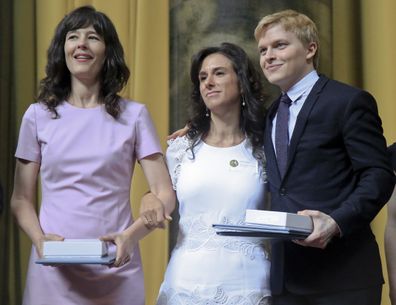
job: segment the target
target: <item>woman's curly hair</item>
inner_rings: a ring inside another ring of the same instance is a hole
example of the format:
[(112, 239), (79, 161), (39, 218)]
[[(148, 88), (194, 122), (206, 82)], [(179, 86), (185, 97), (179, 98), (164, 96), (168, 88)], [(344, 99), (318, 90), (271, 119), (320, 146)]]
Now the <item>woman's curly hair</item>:
[(121, 114), (121, 109), (119, 102), (121, 98), (118, 94), (126, 84), (129, 78), (130, 73), (124, 59), (124, 52), (115, 28), (110, 19), (103, 13), (95, 10), (92, 6), (83, 6), (74, 10), (64, 17), (55, 30), (55, 34), (48, 49), (47, 54), (46, 77), (41, 80), (39, 87), (38, 101), (46, 105), (49, 111), (53, 112), (54, 118), (58, 118), (57, 106), (63, 102), (71, 95), (71, 76), (66, 64), (64, 49), (66, 36), (68, 32), (81, 28), (92, 26), (98, 34), (104, 39), (105, 47), (105, 61), (101, 73), (100, 98), (105, 106), (107, 112), (116, 119)]
[[(201, 50), (192, 57), (192, 62), (190, 72), (190, 77), (193, 85), (191, 97), (192, 102), (190, 108), (189, 130), (187, 136), (191, 141), (191, 150), (194, 157), (194, 147), (208, 134), (210, 127), (210, 118), (207, 114), (207, 109), (200, 93), (200, 86), (199, 73), (203, 62), (206, 57), (215, 53), (222, 54), (230, 60), (237, 76), (241, 93), (241, 105), (240, 130), (245, 133), (252, 145), (254, 158), (264, 160), (263, 148), (265, 123), (264, 125), (265, 111), (264, 102), (267, 97), (263, 92), (262, 82), (259, 74), (243, 49), (234, 44), (225, 42), (218, 46), (205, 48)], [(246, 106), (241, 106), (243, 101)]]

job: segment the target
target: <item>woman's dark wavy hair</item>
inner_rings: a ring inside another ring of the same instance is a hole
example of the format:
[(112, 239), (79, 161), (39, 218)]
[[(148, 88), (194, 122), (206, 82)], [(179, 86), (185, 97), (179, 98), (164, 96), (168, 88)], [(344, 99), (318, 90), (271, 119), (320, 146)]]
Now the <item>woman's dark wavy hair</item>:
[(107, 112), (115, 118), (119, 117), (121, 110), (119, 103), (121, 97), (118, 94), (126, 84), (129, 78), (130, 73), (124, 59), (124, 52), (115, 28), (110, 19), (103, 13), (95, 10), (92, 6), (83, 6), (74, 10), (64, 17), (55, 30), (55, 34), (48, 49), (47, 54), (46, 77), (41, 80), (39, 88), (38, 101), (46, 105), (48, 110), (52, 112), (55, 118), (59, 117), (56, 107), (64, 101), (71, 93), (71, 78), (70, 73), (66, 65), (64, 50), (65, 39), (68, 32), (81, 28), (92, 26), (99, 35), (104, 39), (105, 47), (105, 61), (101, 73), (101, 82), (100, 97), (104, 104)]
[[(194, 156), (194, 147), (208, 134), (210, 126), (210, 118), (207, 114), (207, 109), (200, 93), (200, 85), (199, 74), (203, 62), (206, 57), (215, 53), (222, 54), (230, 60), (237, 76), (241, 93), (241, 105), (240, 128), (246, 135), (252, 144), (254, 157), (259, 160), (264, 158), (263, 148), (264, 136), (264, 125), (265, 111), (264, 102), (267, 97), (263, 92), (260, 76), (244, 50), (235, 44), (225, 42), (218, 46), (205, 48), (201, 50), (192, 57), (192, 62), (190, 72), (190, 77), (193, 85), (191, 97), (189, 128), (187, 135), (192, 143), (190, 148)], [(242, 101), (246, 103), (242, 107)]]

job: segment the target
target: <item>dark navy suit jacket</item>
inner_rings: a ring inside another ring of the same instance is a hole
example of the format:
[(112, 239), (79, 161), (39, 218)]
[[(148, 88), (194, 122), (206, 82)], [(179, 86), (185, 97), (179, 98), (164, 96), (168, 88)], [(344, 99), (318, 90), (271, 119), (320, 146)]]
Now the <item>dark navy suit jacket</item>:
[(288, 163), (285, 176), (281, 179), (277, 166), (276, 159), (271, 137), (272, 120), (279, 104), (279, 99), (269, 109), (265, 134), (265, 149), (267, 161), (267, 172), (271, 194), (271, 210), (294, 212), (306, 209), (319, 210), (331, 216), (337, 223), (342, 233), (342, 237), (334, 237), (325, 250), (309, 247), (304, 247), (291, 242), (273, 242), (271, 277), (271, 286), (273, 294), (280, 294), (285, 287), (293, 293), (309, 294), (362, 288), (383, 284), (383, 279), (378, 246), (370, 227), (370, 223), (390, 197), (394, 186), (394, 179), (386, 149), (386, 145), (375, 100), (369, 93), (327, 78), (321, 75), (306, 100), (298, 116), (291, 139), (288, 156)]

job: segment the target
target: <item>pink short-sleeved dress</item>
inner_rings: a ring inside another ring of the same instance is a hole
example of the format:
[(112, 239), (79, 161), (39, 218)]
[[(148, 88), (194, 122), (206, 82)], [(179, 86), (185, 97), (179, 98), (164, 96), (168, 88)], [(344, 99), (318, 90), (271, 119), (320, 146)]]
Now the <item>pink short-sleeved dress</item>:
[[(97, 238), (106, 234), (123, 231), (133, 222), (130, 205), (130, 190), (135, 161), (156, 153), (162, 153), (153, 123), (145, 106), (132, 101), (121, 100), (122, 115), (116, 120), (106, 112), (104, 106), (86, 109), (75, 107), (65, 101), (57, 108), (60, 118), (54, 120), (52, 114), (40, 103), (32, 104), (25, 113), (21, 127), (16, 157), (39, 163), (42, 189), (42, 199), (39, 217), (41, 226), (44, 232), (58, 234), (66, 238)], [(34, 264), (37, 258), (36, 251), (32, 248), (24, 296), (23, 305), (52, 305), (57, 304), (102, 305), (144, 304), (143, 275), (139, 250), (136, 246), (129, 263), (120, 268), (110, 268), (99, 265), (74, 265), (51, 267)], [(115, 252), (115, 246), (110, 246), (110, 252)]]

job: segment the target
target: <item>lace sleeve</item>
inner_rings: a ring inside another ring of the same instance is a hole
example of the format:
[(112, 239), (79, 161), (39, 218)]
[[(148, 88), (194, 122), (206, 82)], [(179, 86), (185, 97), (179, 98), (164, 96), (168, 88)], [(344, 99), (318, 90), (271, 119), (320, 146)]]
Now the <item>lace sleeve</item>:
[(189, 146), (189, 140), (185, 137), (180, 137), (168, 141), (168, 148), (166, 152), (166, 159), (169, 172), (172, 181), (173, 189), (176, 190), (177, 181), (180, 173), (181, 164)]

